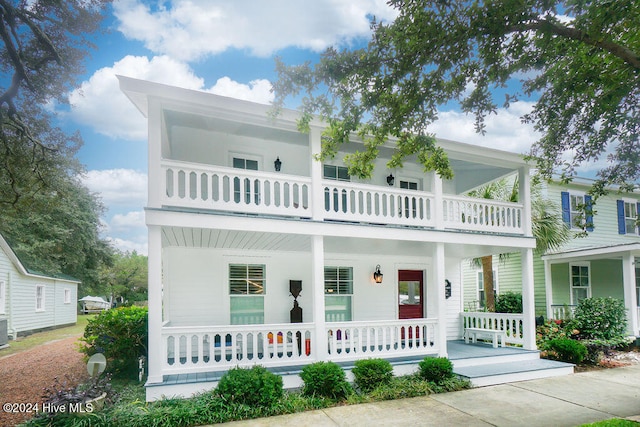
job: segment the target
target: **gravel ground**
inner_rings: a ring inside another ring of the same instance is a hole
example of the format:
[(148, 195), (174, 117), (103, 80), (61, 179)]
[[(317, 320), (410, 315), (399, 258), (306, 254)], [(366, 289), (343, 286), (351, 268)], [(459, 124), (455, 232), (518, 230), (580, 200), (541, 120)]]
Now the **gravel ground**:
[[(76, 348), (77, 337), (72, 337), (44, 344), (28, 350), (0, 358), (0, 404), (13, 403), (33, 404), (38, 403), (41, 410), (43, 388), (52, 386), (56, 377), (63, 381), (68, 380), (68, 385), (76, 385), (87, 378), (86, 366), (82, 355)], [(33, 416), (35, 413), (20, 412), (19, 409), (28, 409), (17, 407), (19, 413), (8, 413), (0, 406), (0, 426), (13, 426)]]

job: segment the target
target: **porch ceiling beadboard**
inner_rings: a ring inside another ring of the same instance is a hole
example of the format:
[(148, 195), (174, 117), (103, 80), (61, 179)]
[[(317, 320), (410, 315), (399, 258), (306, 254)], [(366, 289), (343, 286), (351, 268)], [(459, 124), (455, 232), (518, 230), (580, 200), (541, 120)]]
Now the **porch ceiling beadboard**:
[(249, 251), (290, 251), (309, 252), (311, 247), (309, 237), (300, 235), (289, 235), (275, 232), (271, 233), (265, 232), (240, 231), (178, 227), (163, 227), (162, 232), (162, 239), (164, 247), (173, 246), (204, 248), (216, 248)]

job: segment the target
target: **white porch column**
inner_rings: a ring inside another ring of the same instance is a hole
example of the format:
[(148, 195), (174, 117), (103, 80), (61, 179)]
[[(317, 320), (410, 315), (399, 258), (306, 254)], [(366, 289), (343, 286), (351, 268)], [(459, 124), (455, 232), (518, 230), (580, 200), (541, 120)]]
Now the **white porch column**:
[(529, 166), (520, 167), (518, 176), (519, 184), (519, 201), (523, 206), (523, 213), (522, 224), (525, 236), (532, 236), (531, 202), (531, 196), (530, 187), (531, 183)]
[(529, 350), (536, 350), (535, 310), (534, 281), (533, 264), (533, 249), (521, 249), (522, 290), (523, 310), (523, 348)]
[(322, 170), (322, 163), (316, 160), (315, 156), (321, 152), (321, 138), (322, 132), (320, 128), (312, 127), (309, 134), (310, 144), (310, 156), (311, 188), (312, 214), (312, 219), (317, 220), (322, 220), (324, 217), (324, 192), (322, 186), (322, 179), (323, 175)]
[(148, 226), (148, 357), (148, 383), (160, 383), (163, 379), (162, 371), (163, 345), (161, 336), (163, 319), (162, 314), (162, 266), (161, 227), (157, 226)]
[(434, 219), (435, 228), (440, 230), (444, 229), (444, 221), (443, 188), (443, 181), (439, 174), (435, 172), (431, 172), (432, 180), (432, 186), (431, 190), (434, 195), (434, 205), (432, 214)]
[(165, 128), (162, 123), (162, 115), (160, 103), (153, 99), (149, 99), (148, 116), (148, 197), (147, 207), (161, 207), (162, 203), (161, 196), (163, 193), (166, 180), (162, 175), (161, 162), (162, 155), (161, 151), (162, 143), (162, 134), (161, 130)]
[(638, 336), (639, 331), (637, 302), (636, 297), (636, 283), (635, 272), (634, 257), (630, 252), (624, 254), (622, 260), (624, 299), (625, 307), (627, 310), (627, 333), (631, 335)]
[(551, 264), (548, 260), (544, 260), (544, 267), (545, 289), (546, 315), (546, 319), (550, 319), (552, 316), (552, 309), (551, 305), (553, 304), (553, 294), (552, 296), (553, 288), (551, 270)]
[(312, 260), (312, 278), (313, 300), (313, 320), (315, 327), (315, 338), (312, 342), (312, 350), (317, 361), (323, 361), (327, 359), (327, 349), (325, 311), (324, 272), (324, 245), (323, 236), (315, 235), (312, 238), (312, 248), (311, 252)]
[(435, 244), (433, 252), (433, 266), (434, 272), (433, 277), (436, 290), (436, 308), (438, 324), (437, 329), (437, 336), (436, 338), (439, 350), (438, 355), (441, 357), (447, 357), (446, 314), (445, 280), (445, 256), (444, 243), (439, 242)]

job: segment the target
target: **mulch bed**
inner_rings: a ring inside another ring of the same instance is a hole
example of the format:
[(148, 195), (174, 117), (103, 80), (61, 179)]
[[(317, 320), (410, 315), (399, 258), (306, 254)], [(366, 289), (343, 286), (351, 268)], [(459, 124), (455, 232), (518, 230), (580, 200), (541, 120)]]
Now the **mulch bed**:
[[(42, 400), (43, 388), (53, 386), (56, 376), (63, 384), (65, 380), (69, 386), (75, 386), (85, 381), (88, 377), (83, 355), (77, 349), (76, 344), (79, 337), (72, 337), (44, 344), (28, 350), (4, 357), (0, 354), (0, 404), (12, 403), (37, 404), (42, 411)], [(36, 413), (30, 412), (8, 413), (0, 408), (0, 426), (13, 426), (33, 417)]]

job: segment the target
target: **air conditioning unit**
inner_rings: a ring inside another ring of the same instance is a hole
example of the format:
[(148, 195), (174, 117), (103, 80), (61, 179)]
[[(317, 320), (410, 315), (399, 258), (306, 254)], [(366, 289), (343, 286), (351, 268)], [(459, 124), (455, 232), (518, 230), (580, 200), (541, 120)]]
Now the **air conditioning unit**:
[(4, 346), (4, 345), (8, 344), (8, 334), (7, 319), (0, 319), (0, 347)]

